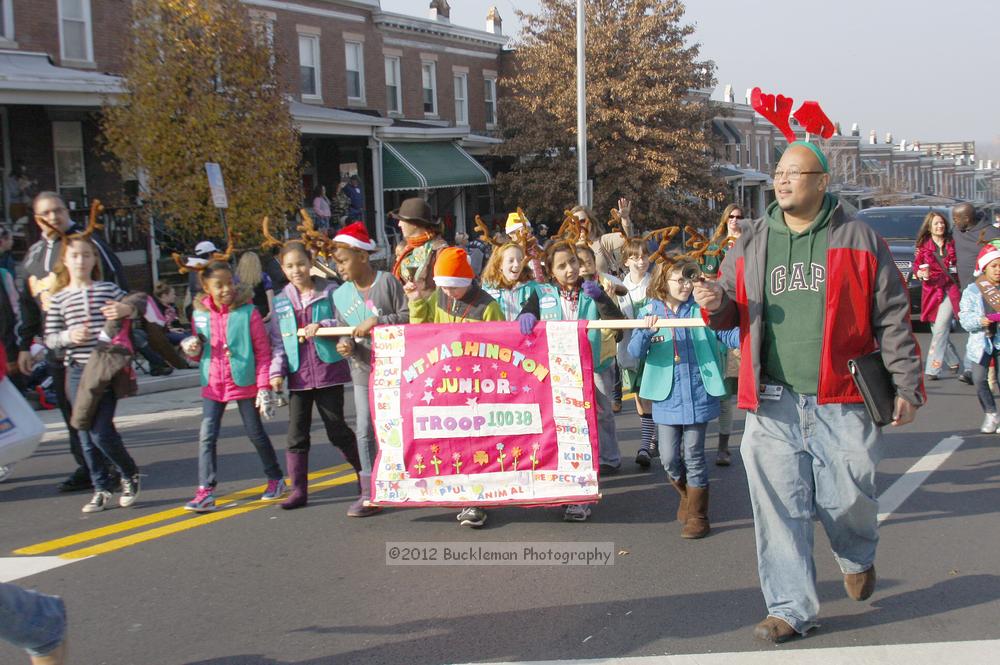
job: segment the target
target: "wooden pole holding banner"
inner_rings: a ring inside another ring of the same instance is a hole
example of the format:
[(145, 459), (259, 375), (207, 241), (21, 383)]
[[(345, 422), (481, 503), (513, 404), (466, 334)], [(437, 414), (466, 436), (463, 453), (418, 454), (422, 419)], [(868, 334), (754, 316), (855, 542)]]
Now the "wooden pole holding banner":
[[(639, 329), (647, 327), (645, 320), (594, 320), (588, 321), (587, 329)], [(666, 319), (660, 317), (652, 328), (682, 328), (705, 327), (705, 322), (700, 318)], [(355, 327), (347, 326), (340, 327), (321, 327), (316, 331), (316, 336), (343, 336), (350, 335)], [(304, 337), (303, 329), (299, 329), (297, 333), (299, 337)]]

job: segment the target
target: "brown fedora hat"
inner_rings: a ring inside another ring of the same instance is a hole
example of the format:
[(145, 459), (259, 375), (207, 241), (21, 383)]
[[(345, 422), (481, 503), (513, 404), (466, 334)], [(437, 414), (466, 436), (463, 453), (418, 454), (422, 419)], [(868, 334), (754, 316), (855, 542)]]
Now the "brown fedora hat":
[(430, 227), (436, 227), (437, 223), (432, 220), (432, 212), (430, 207), (426, 201), (419, 197), (412, 197), (404, 200), (398, 209), (390, 212), (390, 217), (412, 223), (419, 224)]

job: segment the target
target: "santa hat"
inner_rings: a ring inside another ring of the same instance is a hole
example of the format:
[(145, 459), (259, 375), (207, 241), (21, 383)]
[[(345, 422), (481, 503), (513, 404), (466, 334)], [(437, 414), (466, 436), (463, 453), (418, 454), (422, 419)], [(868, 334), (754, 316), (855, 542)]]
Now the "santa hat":
[(509, 213), (506, 222), (505, 229), (505, 233), (509, 235), (526, 227), (530, 229), (530, 223), (520, 210), (516, 212)]
[(447, 247), (440, 251), (434, 266), (434, 280), (437, 286), (457, 287), (470, 286), (474, 277), (474, 273), (465, 250), (457, 247)]
[(976, 269), (973, 276), (977, 276), (983, 272), (988, 264), (995, 260), (1000, 259), (1000, 247), (992, 241), (983, 246), (978, 255), (976, 262)]
[(339, 230), (333, 239), (333, 242), (350, 246), (350, 247), (370, 252), (376, 250), (376, 245), (371, 239), (363, 222), (358, 221), (350, 224)]

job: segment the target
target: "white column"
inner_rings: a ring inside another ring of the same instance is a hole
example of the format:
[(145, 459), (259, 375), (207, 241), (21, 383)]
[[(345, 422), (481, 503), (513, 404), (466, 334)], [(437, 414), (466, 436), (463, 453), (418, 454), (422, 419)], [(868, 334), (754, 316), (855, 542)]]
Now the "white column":
[(367, 143), (372, 155), (372, 167), (373, 181), (372, 185), (376, 231), (376, 243), (381, 248), (386, 248), (387, 257), (392, 258), (392, 248), (388, 246), (388, 241), (385, 231), (385, 221), (382, 160), (382, 141), (373, 136)]

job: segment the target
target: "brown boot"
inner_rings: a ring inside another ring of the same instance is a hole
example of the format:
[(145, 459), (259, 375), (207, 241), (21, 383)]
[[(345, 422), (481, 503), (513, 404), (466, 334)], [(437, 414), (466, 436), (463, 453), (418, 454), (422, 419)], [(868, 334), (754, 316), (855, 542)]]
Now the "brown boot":
[(782, 619), (773, 616), (769, 616), (756, 625), (753, 632), (755, 638), (777, 644), (783, 643), (798, 635), (792, 626)]
[(707, 536), (710, 530), (710, 526), (707, 516), (709, 493), (708, 487), (701, 488), (691, 486), (687, 487), (687, 515), (681, 535), (687, 539), (698, 539)]
[(719, 434), (718, 437), (717, 455), (715, 463), (718, 466), (730, 466), (731, 462), (731, 456), (729, 450), (729, 444), (730, 434)]
[(678, 493), (680, 498), (676, 514), (677, 520), (684, 524), (687, 516), (688, 495), (686, 483), (680, 480), (676, 481), (670, 480), (671, 484)]
[(848, 573), (844, 574), (844, 587), (849, 597), (857, 601), (863, 601), (868, 599), (874, 591), (876, 584), (876, 572), (873, 564), (869, 569), (861, 573), (853, 574)]

